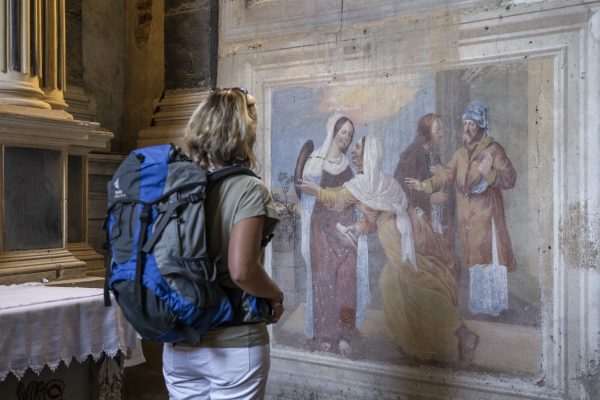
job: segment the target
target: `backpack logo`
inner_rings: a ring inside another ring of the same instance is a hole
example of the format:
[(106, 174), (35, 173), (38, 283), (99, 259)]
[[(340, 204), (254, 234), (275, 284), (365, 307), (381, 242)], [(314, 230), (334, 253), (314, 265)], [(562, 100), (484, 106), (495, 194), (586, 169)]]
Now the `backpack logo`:
[(126, 194), (120, 188), (120, 182), (118, 177), (114, 182), (115, 191), (114, 196), (116, 199), (126, 197)]

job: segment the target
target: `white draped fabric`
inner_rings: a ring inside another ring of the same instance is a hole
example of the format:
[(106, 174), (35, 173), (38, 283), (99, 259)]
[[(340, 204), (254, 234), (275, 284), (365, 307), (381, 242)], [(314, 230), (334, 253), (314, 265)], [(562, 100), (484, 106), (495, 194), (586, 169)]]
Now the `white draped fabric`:
[(469, 268), (470, 283), (469, 288), (469, 300), (468, 304), (469, 310), (472, 314), (487, 314), (497, 316), (503, 311), (508, 309), (507, 266), (500, 265), (497, 246), (497, 234), (494, 220), (492, 217), (492, 264), (478, 264)]
[(316, 150), (312, 152), (309, 158), (306, 162), (303, 172), (303, 178), (309, 178), (320, 177), (323, 170), (333, 175), (337, 175), (343, 172), (348, 167), (349, 163), (347, 158), (343, 157), (335, 162), (327, 161), (326, 157), (331, 147), (333, 140), (335, 123), (343, 116), (339, 114), (335, 114), (329, 118), (326, 126), (327, 132), (326, 138), (322, 146)]
[(134, 365), (144, 361), (140, 343), (134, 330), (124, 319), (115, 301), (111, 307), (104, 307), (103, 289), (45, 286), (39, 282), (0, 287), (0, 382), (11, 372), (20, 379), (30, 367), (37, 374), (46, 366), (54, 371), (62, 361), (68, 366), (73, 359), (82, 361), (90, 355), (97, 359), (104, 353), (109, 356), (115, 356), (120, 350), (131, 356), (126, 365)]
[(376, 137), (367, 136), (365, 140), (363, 163), (363, 173), (356, 176), (351, 180), (343, 184), (353, 196), (362, 203), (374, 210), (394, 212), (396, 216), (396, 227), (402, 238), (401, 244), (403, 261), (410, 261), (415, 269), (417, 268), (412, 226), (407, 211), (408, 204), (406, 196), (401, 186), (395, 179), (384, 175), (381, 171), (381, 166), (383, 159), (383, 149), (380, 141)]

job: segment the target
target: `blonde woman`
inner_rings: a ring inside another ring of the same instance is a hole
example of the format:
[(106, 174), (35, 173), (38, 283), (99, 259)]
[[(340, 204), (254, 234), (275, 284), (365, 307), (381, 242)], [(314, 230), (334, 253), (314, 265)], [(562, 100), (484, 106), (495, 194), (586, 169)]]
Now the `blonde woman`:
[[(240, 289), (251, 295), (271, 300), (273, 311), (267, 322), (276, 323), (283, 313), (283, 294), (278, 286), (263, 269), (261, 240), (272, 233), (278, 220), (269, 189), (256, 176), (236, 175), (220, 181), (208, 192), (206, 203), (207, 246), (210, 257), (220, 256), (222, 260), (219, 273), (225, 291)], [(233, 322), (206, 333), (198, 347), (185, 344), (165, 344), (163, 352), (163, 373), (171, 400), (204, 399), (263, 399), (270, 363), (269, 338), (265, 322), (243, 323), (241, 313), (236, 313)], [(257, 112), (254, 98), (243, 88), (216, 89), (196, 110), (187, 125), (185, 139), (191, 158), (199, 165), (211, 171), (237, 164), (253, 168), (257, 163), (253, 150), (256, 134)]]

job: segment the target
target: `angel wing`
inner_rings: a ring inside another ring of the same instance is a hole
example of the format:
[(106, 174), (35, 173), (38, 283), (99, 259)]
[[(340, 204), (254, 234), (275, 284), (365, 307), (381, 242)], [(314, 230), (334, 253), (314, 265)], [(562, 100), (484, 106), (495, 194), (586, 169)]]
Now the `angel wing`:
[(308, 159), (314, 150), (314, 144), (312, 140), (307, 140), (304, 144), (299, 152), (294, 173), (294, 185), (297, 196), (299, 199), (301, 196), (301, 191), (297, 188), (295, 184), (298, 180), (302, 178), (304, 167)]

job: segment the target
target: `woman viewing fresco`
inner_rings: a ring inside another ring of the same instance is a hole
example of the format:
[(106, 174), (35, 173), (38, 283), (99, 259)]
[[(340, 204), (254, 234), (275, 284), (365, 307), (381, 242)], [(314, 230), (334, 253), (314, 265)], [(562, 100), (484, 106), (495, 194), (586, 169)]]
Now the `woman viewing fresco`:
[(352, 152), (354, 162), (360, 171), (354, 178), (335, 188), (322, 188), (306, 178), (297, 185), (299, 189), (316, 197), (317, 204), (329, 210), (340, 211), (357, 207), (364, 217), (349, 225), (338, 228), (349, 245), (357, 243), (358, 238), (376, 230), (388, 261), (380, 275), (379, 284), (382, 295), (384, 312), (389, 329), (404, 353), (419, 360), (430, 360), (446, 362), (455, 362), (462, 367), (469, 365), (472, 361), (479, 337), (464, 325), (457, 307), (457, 281), (441, 254), (436, 254), (428, 244), (431, 240), (435, 240), (435, 234), (428, 221), (408, 206), (404, 191), (396, 180), (383, 174), (380, 169), (383, 161), (383, 151), (381, 143), (374, 137), (368, 136), (357, 143)]
[[(220, 259), (218, 279), (224, 291), (231, 294), (239, 290), (270, 301), (271, 315), (265, 320), (245, 322), (242, 304), (236, 307), (231, 321), (205, 333), (199, 345), (181, 342), (176, 345), (166, 343), (163, 348), (163, 375), (171, 400), (205, 399), (243, 399), (252, 400), (264, 398), (270, 363), (270, 345), (266, 323), (277, 323), (284, 312), (283, 293), (278, 285), (269, 276), (263, 267), (264, 251), (261, 241), (273, 232), (279, 220), (270, 191), (258, 177), (239, 174), (219, 181), (208, 192), (205, 200), (208, 255)], [(256, 167), (257, 161), (253, 149), (256, 140), (257, 112), (256, 100), (244, 88), (223, 88), (214, 90), (196, 109), (188, 122), (185, 139), (192, 160), (212, 172), (234, 165)]]
[[(354, 207), (337, 210), (332, 210), (317, 202), (313, 195), (301, 194), (302, 243), (301, 248), (307, 271), (307, 294), (305, 324), (305, 331), (308, 349), (322, 351), (336, 351), (345, 356), (350, 356), (352, 352), (352, 344), (361, 336), (356, 326), (364, 320), (368, 295), (366, 238), (355, 244), (345, 240), (340, 228), (357, 222), (357, 213)], [(323, 145), (311, 153), (304, 166), (302, 177), (314, 181), (323, 188), (331, 188), (340, 186), (351, 179), (354, 175), (346, 155), (354, 136), (354, 125), (348, 117), (334, 114), (327, 122), (327, 136)], [(359, 266), (357, 275), (357, 262)]]

